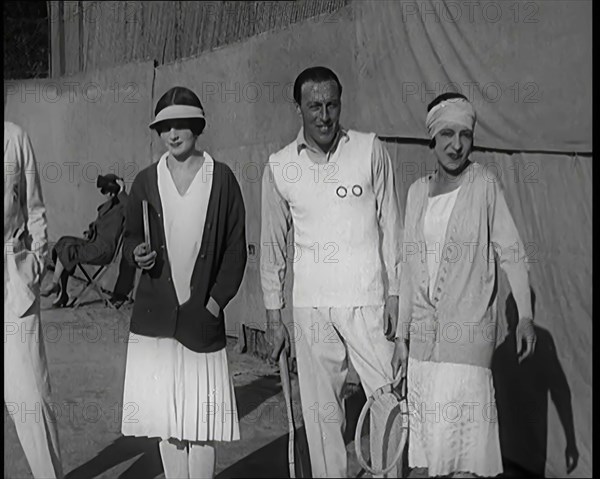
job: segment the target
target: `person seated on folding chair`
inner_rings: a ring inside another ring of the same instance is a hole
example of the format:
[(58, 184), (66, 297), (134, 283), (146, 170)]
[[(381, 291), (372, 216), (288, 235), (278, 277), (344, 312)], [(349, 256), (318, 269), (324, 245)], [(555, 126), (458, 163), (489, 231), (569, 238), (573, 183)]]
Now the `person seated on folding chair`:
[(89, 229), (84, 234), (84, 238), (69, 236), (64, 236), (59, 239), (52, 251), (52, 259), (55, 265), (53, 279), (51, 285), (41, 292), (41, 296), (49, 296), (56, 292), (57, 298), (53, 303), (53, 307), (65, 307), (68, 303), (67, 285), (69, 276), (73, 274), (77, 264), (104, 265), (110, 263), (115, 254), (118, 243), (123, 230), (127, 197), (122, 179), (113, 174), (99, 175), (97, 185), (103, 195), (108, 196), (108, 200), (99, 206), (97, 219), (89, 225)]

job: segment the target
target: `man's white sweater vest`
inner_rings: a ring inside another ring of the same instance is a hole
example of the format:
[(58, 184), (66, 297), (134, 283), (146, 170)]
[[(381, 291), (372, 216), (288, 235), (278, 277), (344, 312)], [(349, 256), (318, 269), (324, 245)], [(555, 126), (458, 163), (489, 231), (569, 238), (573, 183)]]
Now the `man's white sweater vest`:
[(344, 307), (380, 305), (384, 302), (383, 271), (379, 248), (379, 231), (375, 196), (372, 185), (372, 152), (375, 135), (348, 130), (348, 140), (342, 139), (327, 164), (317, 164), (310, 160), (305, 149), (298, 154), (296, 141), (271, 156), (270, 161), (274, 180), (279, 191), (289, 205), (294, 225), (294, 249), (293, 268), (294, 276), (293, 301), (294, 307)]

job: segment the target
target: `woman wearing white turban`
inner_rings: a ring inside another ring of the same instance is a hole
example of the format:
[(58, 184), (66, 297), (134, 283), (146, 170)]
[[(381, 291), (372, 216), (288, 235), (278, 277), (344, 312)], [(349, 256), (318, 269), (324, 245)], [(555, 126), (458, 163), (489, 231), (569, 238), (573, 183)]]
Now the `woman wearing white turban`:
[(395, 374), (402, 367), (402, 374), (407, 376), (409, 411), (409, 468), (427, 468), (428, 476), (449, 475), (456, 477), (495, 476), (503, 472), (499, 441), (494, 389), (490, 365), (496, 342), (497, 316), (497, 262), (506, 273), (519, 310), (517, 352), (521, 361), (533, 353), (535, 343), (527, 264), (523, 245), (505, 201), (499, 181), (484, 166), (470, 160), (476, 116), (473, 106), (462, 94), (448, 93), (439, 96), (429, 105), (426, 123), (438, 167), (435, 172), (414, 182), (409, 189), (406, 209), (400, 307), (393, 365)]

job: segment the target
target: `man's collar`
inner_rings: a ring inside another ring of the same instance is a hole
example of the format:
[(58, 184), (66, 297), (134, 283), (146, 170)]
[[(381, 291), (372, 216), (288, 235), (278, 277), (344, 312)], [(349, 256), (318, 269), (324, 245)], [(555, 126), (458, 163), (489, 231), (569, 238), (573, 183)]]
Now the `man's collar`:
[[(297, 148), (297, 152), (299, 155), (301, 151), (306, 148), (313, 150), (315, 149), (306, 142), (303, 127), (301, 127), (296, 140)], [(347, 130), (340, 125), (338, 132), (330, 150), (334, 152), (342, 138), (346, 141), (348, 141), (348, 134)], [(319, 150), (320, 153), (324, 153), (323, 152)]]

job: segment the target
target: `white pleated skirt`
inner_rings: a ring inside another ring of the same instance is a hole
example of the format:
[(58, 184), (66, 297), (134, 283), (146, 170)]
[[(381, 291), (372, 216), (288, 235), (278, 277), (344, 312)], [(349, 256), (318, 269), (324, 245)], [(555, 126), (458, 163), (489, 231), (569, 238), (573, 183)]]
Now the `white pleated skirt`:
[(448, 475), (455, 472), (467, 472), (486, 477), (493, 477), (503, 472), (498, 426), (498, 418), (491, 369), (471, 365), (422, 361), (409, 358), (407, 376), (407, 388), (409, 411), (409, 467), (428, 468), (428, 476)]
[(122, 434), (126, 436), (173, 438), (184, 441), (232, 441), (240, 439), (238, 415), (233, 383), (229, 374), (226, 349), (209, 353), (198, 353), (190, 350), (172, 338), (156, 338), (130, 333), (128, 347), (123, 399)]

